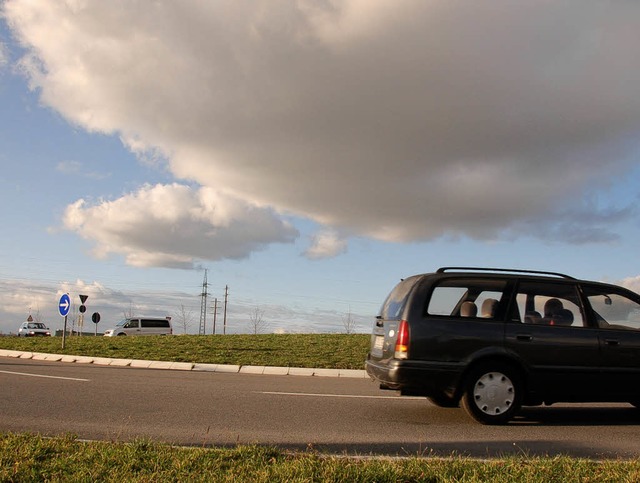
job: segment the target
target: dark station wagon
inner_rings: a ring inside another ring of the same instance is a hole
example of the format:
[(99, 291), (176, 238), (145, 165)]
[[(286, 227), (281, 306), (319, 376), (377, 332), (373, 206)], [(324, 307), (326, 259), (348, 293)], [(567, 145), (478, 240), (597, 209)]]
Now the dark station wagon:
[(374, 325), (366, 367), (367, 372), (383, 389), (398, 390), (403, 395), (424, 396), (440, 407), (456, 407), (461, 404), (469, 415), (482, 424), (503, 424), (512, 419), (523, 405), (552, 404), (558, 402), (627, 402), (640, 408), (640, 295), (616, 285), (579, 280), (561, 273), (486, 268), (442, 267), (435, 272), (406, 278), (395, 287), (385, 301)]

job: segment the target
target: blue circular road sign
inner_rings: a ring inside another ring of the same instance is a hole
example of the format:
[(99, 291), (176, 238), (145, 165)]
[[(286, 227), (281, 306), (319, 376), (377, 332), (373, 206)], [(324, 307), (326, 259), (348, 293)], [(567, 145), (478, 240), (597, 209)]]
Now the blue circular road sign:
[(71, 307), (71, 303), (70, 298), (68, 294), (64, 294), (60, 297), (59, 304), (59, 314), (64, 317), (68, 315), (69, 312)]

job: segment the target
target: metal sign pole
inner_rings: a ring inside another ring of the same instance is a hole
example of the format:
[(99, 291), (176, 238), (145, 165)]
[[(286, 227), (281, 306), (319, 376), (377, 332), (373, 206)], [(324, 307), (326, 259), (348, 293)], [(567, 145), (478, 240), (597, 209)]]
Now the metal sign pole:
[(67, 324), (67, 318), (71, 305), (70, 300), (68, 294), (63, 294), (60, 298), (58, 304), (58, 311), (60, 315), (64, 317), (64, 323), (62, 345), (62, 349), (65, 349), (66, 336)]
[(95, 327), (95, 335), (97, 338), (98, 327), (97, 323), (98, 324), (100, 320), (100, 315), (98, 312), (94, 312), (92, 316), (92, 322), (94, 323)]
[(64, 351), (65, 347), (66, 338), (67, 324), (67, 317), (65, 314), (64, 319), (64, 325), (62, 337), (62, 348)]

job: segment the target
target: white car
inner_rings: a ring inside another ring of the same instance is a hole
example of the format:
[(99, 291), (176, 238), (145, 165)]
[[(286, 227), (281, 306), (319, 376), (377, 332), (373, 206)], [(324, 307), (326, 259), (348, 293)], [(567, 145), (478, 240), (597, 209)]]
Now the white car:
[(38, 322), (24, 322), (20, 327), (18, 331), (18, 336), (30, 337), (41, 336), (52, 336), (49, 328), (45, 326), (45, 324)]
[(104, 331), (104, 336), (111, 337), (116, 336), (139, 335), (172, 335), (172, 328), (170, 322), (171, 317), (132, 317), (123, 320), (116, 324), (115, 328)]

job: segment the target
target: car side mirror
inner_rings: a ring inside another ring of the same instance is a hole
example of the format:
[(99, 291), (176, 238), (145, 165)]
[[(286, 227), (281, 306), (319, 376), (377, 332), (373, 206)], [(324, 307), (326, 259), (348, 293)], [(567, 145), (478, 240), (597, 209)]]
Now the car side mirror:
[(612, 300), (609, 296), (605, 295), (605, 305), (610, 305), (608, 306), (612, 305)]

